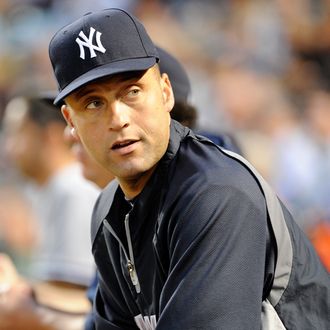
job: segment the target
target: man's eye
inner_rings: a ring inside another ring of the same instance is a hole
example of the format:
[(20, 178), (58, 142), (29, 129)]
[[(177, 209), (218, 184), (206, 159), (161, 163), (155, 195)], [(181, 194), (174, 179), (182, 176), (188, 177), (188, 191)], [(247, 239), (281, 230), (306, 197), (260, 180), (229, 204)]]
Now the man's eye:
[(99, 101), (94, 100), (94, 101), (88, 103), (86, 107), (88, 109), (95, 109), (100, 107), (101, 106), (101, 102)]
[(139, 89), (135, 88), (136, 89), (132, 89), (128, 92), (128, 96), (129, 96), (133, 97), (138, 95), (139, 93)]

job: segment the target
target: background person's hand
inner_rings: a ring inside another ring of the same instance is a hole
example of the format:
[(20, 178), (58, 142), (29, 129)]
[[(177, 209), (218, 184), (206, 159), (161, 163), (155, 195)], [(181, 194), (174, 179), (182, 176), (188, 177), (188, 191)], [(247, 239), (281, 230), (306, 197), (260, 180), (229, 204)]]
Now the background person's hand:
[(33, 284), (33, 288), (29, 282), (19, 275), (11, 259), (6, 255), (0, 253), (0, 330), (26, 330), (30, 329), (37, 330), (83, 330), (84, 322), (87, 313), (90, 309), (90, 305), (86, 295), (86, 289), (81, 287), (77, 287), (71, 284), (61, 283), (52, 283), (42, 282)]
[(25, 329), (44, 330), (50, 330), (51, 328), (43, 324), (39, 316), (36, 312), (36, 306), (32, 294), (32, 289), (28, 282), (19, 276), (13, 263), (9, 257), (4, 254), (0, 254), (0, 329), (5, 330), (21, 330)]
[(11, 308), (21, 304), (26, 302), (24, 301), (33, 301), (32, 296), (32, 289), (28, 282), (21, 277), (18, 273), (10, 257), (5, 254), (0, 254), (0, 300), (1, 308)]

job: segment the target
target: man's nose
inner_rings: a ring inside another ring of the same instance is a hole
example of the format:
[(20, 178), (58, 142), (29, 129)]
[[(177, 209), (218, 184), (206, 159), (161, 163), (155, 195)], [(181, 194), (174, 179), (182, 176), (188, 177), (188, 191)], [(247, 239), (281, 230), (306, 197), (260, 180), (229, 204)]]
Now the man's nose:
[(110, 130), (119, 130), (128, 126), (129, 124), (129, 117), (130, 110), (128, 106), (118, 101), (115, 101), (117, 102), (112, 103), (110, 111), (109, 126)]

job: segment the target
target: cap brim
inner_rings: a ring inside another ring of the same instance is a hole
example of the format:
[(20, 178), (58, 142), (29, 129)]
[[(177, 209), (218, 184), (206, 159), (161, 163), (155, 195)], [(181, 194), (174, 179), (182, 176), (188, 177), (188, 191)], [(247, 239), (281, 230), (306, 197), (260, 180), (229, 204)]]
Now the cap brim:
[(88, 83), (101, 78), (119, 73), (135, 71), (139, 71), (146, 70), (150, 68), (155, 65), (157, 61), (157, 57), (149, 57), (143, 58), (129, 59), (111, 63), (100, 66), (93, 69), (80, 76), (74, 80), (61, 91), (54, 100), (54, 104), (57, 105), (67, 96), (79, 88)]

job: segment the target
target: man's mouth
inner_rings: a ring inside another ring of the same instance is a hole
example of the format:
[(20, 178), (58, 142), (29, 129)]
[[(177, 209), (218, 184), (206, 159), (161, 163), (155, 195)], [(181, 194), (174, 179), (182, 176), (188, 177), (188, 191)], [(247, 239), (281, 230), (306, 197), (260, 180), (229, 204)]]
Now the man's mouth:
[(135, 143), (137, 141), (135, 140), (127, 140), (123, 141), (119, 141), (114, 143), (111, 149), (113, 149), (114, 150), (123, 148)]

